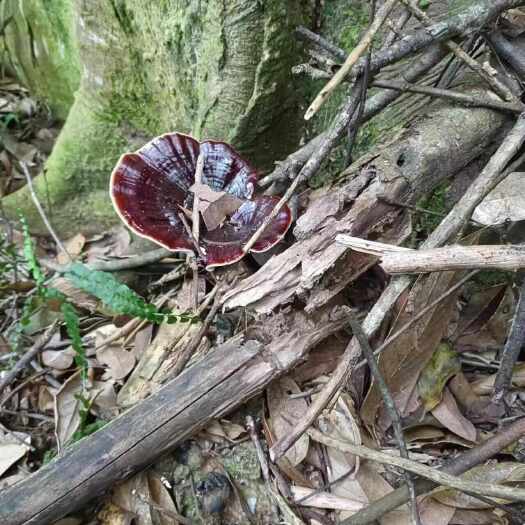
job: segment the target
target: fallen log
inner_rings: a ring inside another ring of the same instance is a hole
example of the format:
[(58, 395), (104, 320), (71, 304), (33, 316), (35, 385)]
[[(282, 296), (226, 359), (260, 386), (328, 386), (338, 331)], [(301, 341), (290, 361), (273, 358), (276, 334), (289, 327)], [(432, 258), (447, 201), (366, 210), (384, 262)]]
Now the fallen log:
[(104, 495), (113, 484), (130, 476), (146, 467), (210, 421), (228, 413), (260, 392), (273, 380), (304, 360), (309, 350), (325, 338), (341, 329), (346, 321), (345, 308), (338, 306), (332, 306), (312, 316), (297, 312), (276, 315), (264, 321), (264, 333), (273, 335), (262, 342), (255, 339), (244, 340), (237, 336), (214, 350), (148, 398), (114, 420), (100, 430), (68, 448), (65, 453), (23, 481), (0, 492), (0, 524), (5, 525), (47, 525), (80, 508), (92, 500)]

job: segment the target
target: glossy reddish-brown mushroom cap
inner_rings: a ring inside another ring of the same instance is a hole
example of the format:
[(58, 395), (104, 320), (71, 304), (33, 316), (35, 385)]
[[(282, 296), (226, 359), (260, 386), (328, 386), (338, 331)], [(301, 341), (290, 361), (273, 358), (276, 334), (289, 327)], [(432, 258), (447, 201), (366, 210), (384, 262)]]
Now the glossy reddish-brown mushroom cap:
[[(244, 200), (241, 206), (221, 227), (211, 231), (201, 230), (199, 243), (207, 268), (230, 264), (243, 258), (242, 247), (259, 227), (278, 201), (277, 197), (263, 196), (252, 198), (257, 178), (255, 170), (237, 154), (232, 147), (222, 142), (206, 141), (200, 143), (192, 137), (179, 133), (169, 133), (156, 138), (135, 152), (123, 155), (112, 173), (110, 185), (110, 195), (115, 208), (122, 220), (138, 235), (145, 237), (170, 250), (194, 252), (193, 244), (180, 217), (182, 209), (191, 210), (193, 202), (193, 193), (188, 190), (195, 183), (195, 172), (198, 156), (201, 151), (204, 158), (202, 182), (216, 191), (223, 191)], [(282, 239), (291, 224), (291, 212), (286, 206), (271, 223), (251, 250), (258, 252), (266, 251)]]

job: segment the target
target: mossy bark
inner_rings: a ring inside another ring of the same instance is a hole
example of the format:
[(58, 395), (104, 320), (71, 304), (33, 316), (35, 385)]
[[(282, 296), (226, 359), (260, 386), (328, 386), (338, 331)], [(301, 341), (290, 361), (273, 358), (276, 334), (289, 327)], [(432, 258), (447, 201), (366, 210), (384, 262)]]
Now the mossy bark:
[[(63, 236), (79, 231), (98, 231), (116, 220), (107, 194), (107, 186), (111, 169), (122, 152), (141, 145), (151, 137), (164, 132), (178, 130), (201, 137), (229, 141), (260, 170), (270, 169), (274, 161), (283, 158), (296, 147), (301, 131), (298, 90), (290, 73), (291, 66), (299, 61), (299, 50), (293, 38), (293, 28), (310, 16), (307, 0), (162, 0), (146, 3), (140, 0), (27, 0), (23, 12), (15, 6), (16, 22), (10, 22), (6, 43), (15, 69), (21, 78), (60, 115), (69, 104), (78, 85), (65, 125), (46, 166), (46, 174), (36, 179), (37, 192), (52, 215), (54, 225)], [(25, 188), (3, 200), (10, 215), (19, 206), (36, 232), (42, 230)], [(48, 50), (50, 67), (33, 56), (35, 47)], [(59, 81), (62, 91), (52, 86)], [(68, 51), (60, 58), (61, 49)]]

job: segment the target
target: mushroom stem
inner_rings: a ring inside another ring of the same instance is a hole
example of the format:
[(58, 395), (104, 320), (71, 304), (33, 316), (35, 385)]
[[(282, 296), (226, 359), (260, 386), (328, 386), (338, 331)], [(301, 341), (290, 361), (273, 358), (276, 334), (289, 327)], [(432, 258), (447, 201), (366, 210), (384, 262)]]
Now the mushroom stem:
[[(200, 234), (200, 224), (199, 209), (200, 199), (197, 191), (195, 191), (194, 196), (192, 214), (192, 235), (195, 241), (195, 243), (198, 247)], [(194, 310), (197, 311), (199, 302), (198, 297), (199, 287), (197, 255), (196, 253), (193, 262), (192, 260), (193, 282), (193, 292)], [(199, 188), (201, 183), (204, 165), (204, 157), (202, 151), (199, 154), (197, 161), (195, 175), (195, 188)]]
[[(192, 214), (192, 233), (197, 245), (199, 241), (200, 231), (199, 208), (199, 198), (197, 190), (194, 194)], [(195, 175), (195, 188), (198, 188), (201, 184), (204, 165), (204, 155), (200, 151), (197, 161)]]

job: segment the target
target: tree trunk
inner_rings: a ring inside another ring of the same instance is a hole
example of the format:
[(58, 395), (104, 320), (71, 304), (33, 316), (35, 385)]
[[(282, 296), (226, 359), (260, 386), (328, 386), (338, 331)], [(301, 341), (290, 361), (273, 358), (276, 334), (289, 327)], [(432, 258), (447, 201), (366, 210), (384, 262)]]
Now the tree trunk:
[[(176, 130), (202, 138), (220, 139), (232, 144), (259, 169), (270, 168), (275, 159), (283, 158), (296, 148), (301, 130), (298, 93), (289, 69), (300, 60), (292, 31), (298, 24), (307, 22), (309, 2), (305, 0), (271, 1), (247, 0), (166, 0), (145, 3), (138, 0), (81, 0), (69, 1), (30, 0), (23, 2), (8, 0), (3, 15), (13, 17), (6, 29), (5, 49), (18, 76), (60, 116), (68, 117), (46, 166), (46, 177), (37, 177), (36, 186), (42, 202), (49, 205), (52, 222), (62, 236), (79, 230), (98, 231), (116, 221), (107, 193), (108, 177), (119, 156), (128, 149), (138, 147), (155, 135)], [(3, 200), (11, 217), (19, 206), (35, 231), (43, 231), (25, 188)]]

